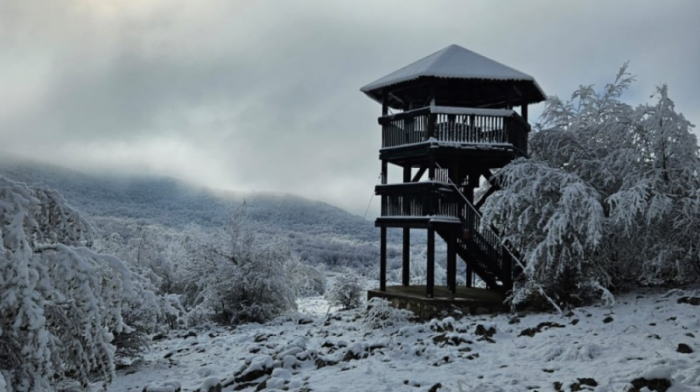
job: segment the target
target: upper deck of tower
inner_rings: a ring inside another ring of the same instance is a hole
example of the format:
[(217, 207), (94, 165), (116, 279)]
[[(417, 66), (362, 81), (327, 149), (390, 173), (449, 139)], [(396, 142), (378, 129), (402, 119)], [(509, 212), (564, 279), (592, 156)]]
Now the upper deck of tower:
[(434, 98), (434, 105), (479, 108), (510, 108), (540, 102), (546, 99), (546, 95), (533, 77), (529, 75), (457, 45), (451, 45), (443, 49), (391, 73), (361, 88), (361, 91), (380, 103), (386, 104), (389, 108), (407, 110), (428, 106)]

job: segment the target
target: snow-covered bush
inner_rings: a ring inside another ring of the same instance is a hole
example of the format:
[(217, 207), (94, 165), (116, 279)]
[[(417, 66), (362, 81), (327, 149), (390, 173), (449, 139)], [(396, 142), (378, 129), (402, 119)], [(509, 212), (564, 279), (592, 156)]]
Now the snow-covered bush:
[(497, 173), (502, 190), (493, 194), (483, 207), (484, 224), (493, 224), (520, 253), (524, 269), (511, 297), (513, 304), (522, 303), (536, 293), (548, 292), (560, 302), (579, 303), (599, 294), (610, 299), (609, 289), (638, 285), (697, 279), (700, 271), (700, 167), (697, 139), (690, 129), (694, 126), (675, 110), (664, 85), (656, 89), (656, 104), (633, 107), (619, 100), (632, 81), (624, 65), (613, 82), (597, 93), (592, 86), (581, 86), (567, 103), (553, 96), (547, 101), (539, 131), (531, 133), (530, 144), (531, 159), (517, 159)]
[(304, 263), (296, 258), (292, 258), (285, 266), (286, 271), (291, 280), (291, 282), (295, 289), (297, 296), (304, 296), (323, 295), (326, 290), (326, 279), (325, 274), (312, 266)]
[(346, 269), (343, 273), (338, 276), (330, 289), (326, 293), (325, 297), (330, 304), (334, 306), (340, 306), (344, 309), (354, 309), (360, 306), (365, 293), (364, 284), (364, 278), (352, 270)]
[(242, 221), (234, 221), (226, 232), (218, 231), (192, 241), (192, 245), (198, 250), (198, 257), (186, 266), (185, 279), (187, 283), (185, 290), (186, 302), (192, 308), (190, 322), (200, 322), (207, 319), (220, 323), (231, 324), (251, 322), (264, 322), (286, 311), (296, 310), (296, 289), (285, 265), (292, 259), (291, 251), (282, 243), (272, 241), (264, 243), (256, 242), (255, 237)]
[(367, 310), (363, 322), (363, 326), (368, 329), (381, 329), (389, 327), (393, 327), (406, 325), (410, 320), (414, 318), (414, 314), (410, 310), (397, 308), (393, 307), (389, 301), (378, 297), (374, 297), (367, 301)]
[(122, 313), (127, 300), (135, 301), (144, 294), (132, 283), (132, 274), (120, 260), (114, 257), (97, 253), (85, 246), (90, 244), (90, 226), (76, 211), (69, 207), (59, 193), (40, 187), (31, 188), (0, 176), (0, 353), (0, 368), (11, 391), (50, 390), (64, 380), (75, 380), (85, 388), (89, 381), (88, 377), (101, 376), (106, 384), (110, 382), (114, 372), (112, 333), (128, 332), (130, 328), (124, 321)]

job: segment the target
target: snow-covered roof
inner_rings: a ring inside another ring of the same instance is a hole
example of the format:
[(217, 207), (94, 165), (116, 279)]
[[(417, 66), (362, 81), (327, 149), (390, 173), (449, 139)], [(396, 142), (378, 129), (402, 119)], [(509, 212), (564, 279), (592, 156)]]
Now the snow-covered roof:
[(454, 78), (463, 79), (494, 80), (505, 81), (509, 80), (516, 81), (525, 81), (532, 82), (543, 97), (547, 97), (533, 77), (529, 75), (495, 61), (457, 45), (451, 45), (439, 51), (400, 69), (361, 88), (362, 92), (368, 93), (381, 88), (422, 77)]

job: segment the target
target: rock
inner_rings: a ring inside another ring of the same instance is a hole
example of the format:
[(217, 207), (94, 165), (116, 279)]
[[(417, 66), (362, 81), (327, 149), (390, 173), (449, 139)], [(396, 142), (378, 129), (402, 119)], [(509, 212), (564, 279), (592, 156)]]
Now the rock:
[(267, 376), (271, 374), (273, 370), (273, 366), (274, 362), (270, 356), (261, 356), (252, 361), (241, 373), (234, 378), (235, 383), (249, 383), (258, 379), (264, 376)]
[(553, 382), (553, 386), (554, 388), (557, 392), (561, 392), (562, 390), (563, 385), (562, 383), (557, 381), (558, 382)]
[(254, 336), (253, 341), (256, 343), (267, 341), (269, 337), (273, 336), (272, 335), (263, 333), (259, 333)]
[(167, 381), (160, 384), (149, 384), (145, 386), (142, 390), (142, 392), (181, 392), (181, 386), (180, 382), (176, 381)]
[(198, 390), (198, 391), (203, 392), (221, 392), (222, 388), (222, 384), (218, 378), (214, 377), (211, 377), (204, 380), (204, 381)]
[(586, 386), (590, 386), (588, 387), (594, 388), (598, 385), (597, 381), (591, 378), (578, 378), (578, 382), (572, 384), (571, 386), (571, 390), (572, 392), (581, 391), (588, 388), (583, 388)]
[(614, 318), (610, 316), (607, 316), (604, 320), (603, 318), (603, 323), (609, 323), (615, 320), (614, 319)]
[(313, 323), (314, 320), (312, 318), (308, 317), (302, 317), (298, 319), (297, 323), (300, 325), (305, 325)]
[(188, 331), (187, 333), (177, 336), (184, 339), (186, 339), (190, 337), (197, 337), (197, 334), (193, 331)]
[(337, 365), (337, 362), (335, 361), (328, 360), (321, 358), (317, 358), (316, 357), (315, 362), (317, 369), (320, 369), (329, 366), (333, 366)]
[(700, 306), (700, 297), (691, 297), (685, 296), (687, 297), (682, 297), (678, 299), (677, 303), (682, 304), (687, 304), (695, 306)]
[(631, 381), (632, 387), (626, 391), (629, 392), (640, 392), (644, 388), (654, 391), (661, 392), (666, 392), (670, 388), (672, 384), (670, 380), (664, 378), (648, 379), (642, 378), (638, 378)]
[(256, 392), (263, 391), (267, 388), (267, 379), (258, 384), (258, 385), (255, 390)]
[(158, 341), (163, 340), (167, 338), (167, 336), (161, 333), (158, 333), (152, 337), (152, 341)]
[(438, 383), (434, 385), (427, 391), (430, 392), (435, 392), (439, 389), (442, 388), (442, 384), (440, 383)]
[(684, 354), (689, 354), (693, 353), (693, 352), (692, 348), (688, 345), (684, 343), (680, 343), (677, 348), (677, 352)]
[(541, 332), (544, 330), (552, 328), (564, 328), (565, 326), (557, 323), (551, 322), (541, 322), (537, 327), (531, 328), (527, 328), (520, 333), (519, 336), (525, 336), (532, 337), (536, 334)]
[(487, 337), (489, 338), (496, 334), (496, 329), (493, 327), (489, 327), (488, 329), (481, 324), (478, 324), (476, 328), (474, 333), (477, 335)]

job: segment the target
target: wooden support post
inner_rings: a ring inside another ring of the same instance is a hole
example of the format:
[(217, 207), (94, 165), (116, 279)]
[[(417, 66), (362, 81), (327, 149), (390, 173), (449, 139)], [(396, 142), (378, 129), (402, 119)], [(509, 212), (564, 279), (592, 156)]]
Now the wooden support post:
[(528, 122), (528, 104), (526, 103), (524, 103), (521, 108), (521, 117), (526, 121), (524, 122)]
[(387, 264), (387, 228), (383, 225), (380, 230), (380, 291), (386, 291), (386, 286)]
[(473, 272), (469, 263), (470, 262), (467, 262), (466, 267), (466, 287), (470, 288), (473, 287)]
[(402, 255), (403, 259), (402, 274), (402, 282), (403, 286), (410, 286), (410, 228), (403, 228), (403, 246)]
[(449, 290), (452, 294), (456, 294), (456, 238), (454, 230), (450, 230), (447, 246), (447, 283)]
[(506, 93), (506, 108), (512, 110), (513, 108), (513, 103), (512, 105), (513, 99), (513, 93), (514, 91), (513, 86), (509, 85), (508, 85)]
[[(386, 160), (382, 160), (381, 169), (381, 178), (380, 182), (382, 185), (386, 185), (388, 180), (388, 165)], [(387, 212), (387, 195), (382, 194), (381, 199), (381, 210), (380, 212), (381, 216), (386, 216)]]
[(388, 115), (388, 95), (386, 90), (385, 89), (382, 93), (382, 116), (384, 116)]
[(421, 166), (418, 171), (411, 181), (414, 182), (418, 182), (426, 171), (426, 167), (425, 166)]
[[(410, 228), (403, 228), (403, 237), (402, 260), (403, 263), (402, 268), (402, 282), (403, 286), (409, 286), (410, 282)], [(404, 166), (403, 171), (403, 182), (407, 183), (411, 182), (411, 166)], [(410, 205), (407, 197), (405, 198), (403, 208), (404, 215), (409, 215), (410, 211)]]
[(434, 257), (434, 253), (435, 232), (433, 227), (428, 228), (427, 243), (427, 252), (426, 285), (426, 298), (434, 298), (434, 266), (435, 262)]
[(381, 184), (386, 185), (388, 182), (388, 164), (387, 160), (382, 160), (381, 167)]
[[(435, 181), (435, 158), (434, 154), (430, 153), (429, 158), (428, 168), (429, 176), (429, 181)], [(435, 211), (436, 207), (435, 202), (435, 195), (430, 195), (429, 200), (428, 211), (427, 209), (428, 215), (435, 215)]]
[(474, 201), (474, 189), (479, 186), (479, 181), (481, 173), (476, 171), (470, 171), (468, 177), (468, 182), (464, 194), (471, 204), (473, 205)]

